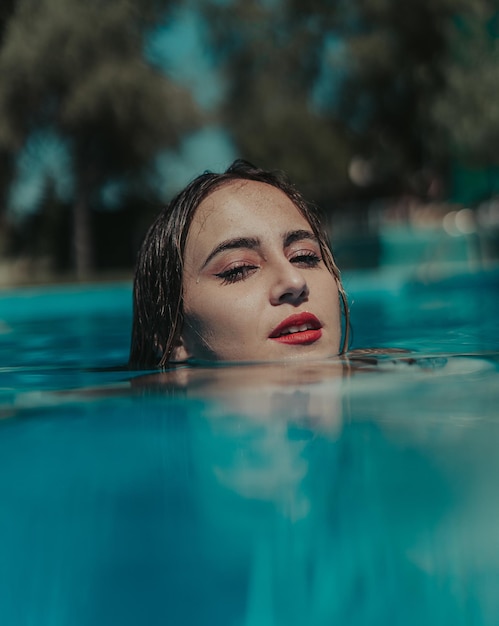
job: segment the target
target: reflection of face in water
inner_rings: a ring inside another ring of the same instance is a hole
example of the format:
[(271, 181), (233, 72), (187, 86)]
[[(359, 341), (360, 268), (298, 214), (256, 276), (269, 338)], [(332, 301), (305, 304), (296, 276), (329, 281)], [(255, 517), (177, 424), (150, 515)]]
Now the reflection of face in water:
[(308, 500), (300, 486), (308, 471), (307, 450), (318, 433), (332, 440), (338, 436), (342, 419), (340, 389), (343, 365), (337, 360), (296, 365), (284, 364), (247, 365), (209, 368), (185, 368), (144, 378), (142, 384), (180, 388), (187, 397), (201, 399), (204, 404), (203, 414), (197, 420), (197, 461), (210, 466), (208, 473), (222, 486), (246, 498), (273, 503), (292, 517), (303, 517), (308, 512)]
[(249, 420), (262, 421), (271, 421), (278, 418), (318, 427), (326, 432), (335, 432), (341, 424), (341, 381), (344, 374), (344, 364), (338, 360), (324, 360), (305, 364), (282, 363), (205, 367), (186, 367), (134, 379), (132, 383), (135, 388), (153, 389), (180, 393), (184, 396), (213, 402), (213, 419), (230, 414), (234, 417), (243, 417)]
[[(163, 378), (163, 384), (182, 388), (187, 396), (207, 401), (193, 403), (187, 421), (189, 468), (185, 482), (192, 495), (192, 513), (198, 525), (188, 537), (189, 550), (194, 535), (203, 538), (201, 556), (209, 555), (209, 575), (197, 579), (216, 593), (222, 588), (226, 599), (227, 580), (241, 582), (240, 614), (222, 623), (326, 624), (409, 623), (458, 623), (478, 596), (488, 563), (495, 580), (497, 568), (490, 542), (480, 554), (479, 537), (496, 538), (497, 532), (477, 532), (493, 526), (495, 506), (491, 506), (494, 471), (488, 473), (491, 491), (484, 491), (483, 475), (473, 480), (478, 458), (483, 458), (483, 441), (472, 463), (461, 462), (469, 452), (469, 431), (461, 448), (446, 433), (457, 426), (445, 413), (445, 432), (435, 434), (433, 417), (407, 410), (408, 400), (419, 406), (425, 402), (420, 396), (422, 374), (433, 382), (435, 373), (412, 371), (410, 376), (362, 375), (345, 383), (337, 363), (329, 362), (305, 367), (259, 366), (180, 370)], [(491, 423), (478, 431), (490, 444), (489, 460), (494, 457)], [(412, 429), (431, 426), (433, 434), (423, 445)], [(340, 395), (344, 394), (350, 417), (342, 423)], [(456, 580), (463, 594), (456, 593)], [(479, 623), (494, 624), (496, 619)]]

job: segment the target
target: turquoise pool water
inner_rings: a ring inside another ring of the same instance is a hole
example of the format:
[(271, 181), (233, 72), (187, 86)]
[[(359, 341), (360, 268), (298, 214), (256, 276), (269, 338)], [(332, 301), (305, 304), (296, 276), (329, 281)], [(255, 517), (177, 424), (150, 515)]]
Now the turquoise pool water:
[(395, 274), (350, 274), (344, 278), (352, 303), (353, 347), (403, 348), (408, 351), (358, 359), (346, 364), (335, 360), (298, 366), (242, 366), (181, 370), (174, 376), (122, 371), (128, 353), (131, 299), (129, 284), (16, 290), (0, 294), (0, 624), (4, 626), (255, 625), (496, 625), (499, 621), (499, 495), (499, 271), (492, 270), (423, 282)]

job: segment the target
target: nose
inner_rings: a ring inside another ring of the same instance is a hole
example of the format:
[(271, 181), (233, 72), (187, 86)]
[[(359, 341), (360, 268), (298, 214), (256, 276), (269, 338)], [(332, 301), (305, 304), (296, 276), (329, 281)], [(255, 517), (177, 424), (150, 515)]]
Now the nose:
[(286, 260), (275, 270), (275, 276), (270, 293), (270, 303), (275, 306), (286, 303), (291, 304), (298, 304), (306, 300), (309, 294), (309, 289), (304, 275), (301, 270)]

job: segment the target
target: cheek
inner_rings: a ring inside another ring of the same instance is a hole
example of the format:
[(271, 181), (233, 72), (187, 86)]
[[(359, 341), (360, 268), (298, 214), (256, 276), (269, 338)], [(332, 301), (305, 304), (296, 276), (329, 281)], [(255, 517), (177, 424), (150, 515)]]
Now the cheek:
[(325, 306), (330, 311), (336, 310), (339, 299), (339, 293), (337, 279), (325, 269), (320, 275), (318, 274), (309, 280), (310, 292), (310, 297)]
[(186, 346), (193, 356), (200, 356), (200, 350), (205, 357), (209, 352), (210, 357), (223, 355), (229, 343), (234, 342), (235, 337), (244, 342), (245, 334), (250, 334), (254, 329), (255, 322), (259, 317), (256, 312), (257, 306), (254, 298), (248, 297), (248, 295), (240, 296), (233, 290), (210, 290), (206, 292), (201, 287), (196, 292), (187, 294), (184, 300), (184, 328), (183, 335)]
[(201, 283), (196, 289), (191, 290), (184, 298), (184, 307), (185, 317), (190, 319), (198, 326), (208, 328), (231, 326), (244, 325), (251, 316), (252, 318), (261, 305), (258, 298), (258, 294), (251, 292), (247, 289), (236, 289), (231, 286), (214, 289), (210, 286), (205, 288)]
[(320, 282), (315, 285), (315, 292), (318, 296), (319, 306), (324, 319), (327, 323), (331, 332), (331, 336), (335, 343), (339, 344), (341, 336), (341, 325), (340, 298), (337, 280), (329, 272), (327, 276), (323, 276)]

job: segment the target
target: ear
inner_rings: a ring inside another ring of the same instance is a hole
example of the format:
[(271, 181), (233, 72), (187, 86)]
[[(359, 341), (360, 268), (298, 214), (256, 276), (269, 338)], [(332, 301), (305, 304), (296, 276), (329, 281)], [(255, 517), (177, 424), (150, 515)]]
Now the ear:
[(179, 363), (186, 362), (191, 356), (186, 347), (182, 336), (180, 336), (175, 343), (175, 345), (172, 351), (171, 358), (171, 363)]

